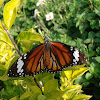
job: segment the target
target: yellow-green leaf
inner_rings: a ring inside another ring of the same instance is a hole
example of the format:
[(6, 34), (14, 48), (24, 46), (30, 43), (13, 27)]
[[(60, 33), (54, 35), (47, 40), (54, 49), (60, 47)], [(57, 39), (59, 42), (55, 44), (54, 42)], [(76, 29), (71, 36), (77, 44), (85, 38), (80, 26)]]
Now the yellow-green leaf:
[(14, 47), (12, 43), (7, 34), (1, 27), (0, 30), (0, 41), (2, 41), (8, 44), (13, 47)]
[(22, 96), (21, 94), (20, 100), (23, 100), (30, 97), (32, 94), (32, 92), (25, 92)]
[(39, 43), (44, 43), (44, 39), (43, 38), (40, 34), (35, 32), (35, 31), (31, 29), (32, 30), (26, 31), (21, 32), (18, 36), (18, 42), (29, 41), (27, 40), (34, 42), (34, 43), (41, 42)]
[(81, 88), (82, 90), (82, 86), (80, 85), (71, 85), (73, 86), (69, 86), (64, 90), (65, 92), (63, 96), (61, 96), (65, 99), (69, 99), (68, 100), (75, 97), (78, 93), (82, 92)]
[(83, 67), (85, 68), (80, 68), (79, 70), (75, 70), (72, 75), (72, 81), (73, 81), (77, 78), (83, 75), (85, 72), (89, 70), (89, 68), (87, 67)]
[(5, 62), (9, 60), (13, 55), (15, 52), (16, 51), (12, 51), (13, 48), (7, 44), (3, 42), (0, 42), (0, 60), (1, 62)]
[(66, 67), (63, 71), (74, 70), (79, 70), (77, 69), (81, 68), (85, 66), (85, 64), (81, 65), (79, 65), (70, 67)]
[(14, 97), (9, 100), (18, 100), (18, 97), (14, 96), (16, 97)]
[(88, 100), (93, 96), (87, 95), (82, 94), (80, 95), (75, 96), (72, 100)]
[(100, 63), (100, 56), (97, 56), (96, 58), (95, 56), (95, 60)]
[(5, 0), (0, 0), (0, 9), (1, 7)]
[[(68, 80), (67, 81), (69, 81), (73, 79), (73, 80), (80, 76), (84, 73), (84, 71), (82, 72), (82, 69), (81, 68), (83, 68), (84, 70), (87, 69), (87, 67), (84, 67), (84, 65), (77, 65), (78, 66), (68, 67), (62, 72), (62, 75), (64, 77), (64, 74), (65, 74), (65, 76), (67, 77)], [(76, 77), (75, 77), (75, 74), (77, 73)], [(64, 74), (63, 73), (64, 72)], [(85, 68), (85, 69), (84, 68)], [(87, 71), (87, 70), (86, 71)], [(63, 79), (63, 78), (62, 78)]]
[(7, 3), (6, 4), (4, 8), (3, 17), (4, 17), (4, 21), (6, 25), (6, 26), (8, 29), (9, 30), (13, 24), (15, 20), (17, 13), (17, 9), (20, 4), (20, 0), (12, 0)]
[[(0, 80), (4, 81), (9, 79), (9, 77), (7, 77), (7, 71), (8, 73), (7, 69), (2, 77), (0, 77)], [(14, 57), (10, 58), (9, 59), (6, 63), (4, 67), (4, 68), (8, 69), (10, 65), (12, 62), (10, 62), (14, 59), (12, 58)], [(15, 58), (17, 58), (16, 56)]]
[(47, 100), (45, 96), (43, 95), (39, 95), (38, 98), (38, 100)]
[(31, 49), (32, 49), (33, 43), (39, 44), (40, 43), (44, 43), (44, 40), (42, 36), (34, 31), (33, 29), (28, 30), (30, 31), (25, 31), (21, 32), (18, 36), (18, 43), (20, 43), (24, 52), (25, 53)]
[(45, 85), (44, 86), (44, 94), (46, 94), (50, 91), (53, 90), (57, 90), (58, 88), (58, 84), (57, 80), (53, 79), (48, 81), (47, 81)]
[(65, 74), (68, 80), (70, 80), (72, 76), (72, 70), (68, 71), (64, 71)]
[(55, 90), (51, 90), (53, 91), (49, 91), (45, 96), (48, 98), (46, 99), (54, 99), (57, 100), (55, 99), (60, 98), (60, 95), (61, 97), (64, 93), (64, 91)]
[(32, 86), (31, 89), (34, 93), (37, 92), (39, 92), (41, 95), (41, 91), (40, 88), (36, 86)]
[(30, 100), (38, 100), (38, 96), (41, 94), (38, 92), (34, 93), (29, 99)]

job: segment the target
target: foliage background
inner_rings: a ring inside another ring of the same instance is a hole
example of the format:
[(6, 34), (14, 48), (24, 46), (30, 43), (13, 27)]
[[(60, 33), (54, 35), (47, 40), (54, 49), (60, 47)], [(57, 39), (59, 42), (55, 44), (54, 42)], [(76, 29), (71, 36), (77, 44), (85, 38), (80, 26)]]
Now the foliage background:
[[(76, 84), (78, 83), (82, 85), (83, 89), (86, 94), (93, 95), (92, 100), (99, 100), (100, 98), (100, 52), (100, 6), (100, 1), (98, 0), (61, 0), (63, 1), (57, 0), (45, 0), (41, 5), (37, 7), (36, 4), (39, 1), (31, 0), (25, 0), (23, 4), (17, 12), (17, 17), (11, 29), (10, 30), (10, 34), (13, 38), (14, 36), (14, 41), (17, 43), (21, 53), (23, 53), (21, 46), (18, 42), (18, 41), (17, 37), (19, 33), (23, 31), (27, 31), (31, 28), (32, 28), (37, 32), (43, 35), (43, 36), (47, 36), (49, 37), (51, 41), (59, 41), (78, 48), (80, 50), (84, 53), (85, 53), (88, 59), (88, 65), (90, 68), (88, 72), (87, 72), (82, 76), (75, 80), (74, 84)], [(47, 13), (52, 12), (54, 13), (54, 19), (50, 21), (46, 21), (45, 16)], [(0, 20), (3, 21), (3, 10), (4, 6), (9, 0), (5, 2), (4, 3), (0, 9)], [(3, 87), (1, 87), (1, 89), (4, 87), (6, 86), (6, 90), (10, 90), (9, 89), (7, 86), (8, 81), (2, 82), (1, 80), (0, 84), (3, 84)], [(34, 10), (37, 9), (38, 9), (39, 13), (37, 15), (36, 20), (34, 17)], [(18, 93), (21, 95), (20, 93), (22, 93), (22, 95), (25, 91), (20, 84), (19, 86), (22, 92), (20, 92), (15, 93), (15, 97), (17, 93)], [(3, 75), (5, 68), (0, 74)], [(12, 89), (15, 89), (16, 91), (16, 86)], [(27, 50), (23, 51), (26, 52), (26, 51)], [(12, 49), (11, 47), (11, 49), (10, 52)], [(12, 81), (11, 84), (12, 86)]]

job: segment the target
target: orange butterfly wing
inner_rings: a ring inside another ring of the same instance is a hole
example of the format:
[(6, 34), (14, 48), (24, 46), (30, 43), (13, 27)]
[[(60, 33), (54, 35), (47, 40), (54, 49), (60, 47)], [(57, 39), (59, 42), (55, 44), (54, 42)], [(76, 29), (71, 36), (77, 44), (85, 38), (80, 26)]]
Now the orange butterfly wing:
[(19, 77), (32, 75), (32, 77), (35, 73), (36, 74), (44, 69), (43, 58), (44, 51), (45, 45), (46, 44), (42, 44), (34, 48), (33, 49), (22, 56), (12, 65), (8, 72), (8, 76), (11, 77)]
[[(51, 63), (50, 67), (52, 64), (52, 67), (50, 71), (57, 71), (61, 70), (66, 67), (75, 65), (84, 64), (86, 63), (86, 59), (85, 55), (75, 48), (65, 44), (58, 42), (51, 42), (50, 48), (51, 46), (51, 57), (52, 61), (51, 59)], [(56, 67), (53, 67), (54, 66)]]

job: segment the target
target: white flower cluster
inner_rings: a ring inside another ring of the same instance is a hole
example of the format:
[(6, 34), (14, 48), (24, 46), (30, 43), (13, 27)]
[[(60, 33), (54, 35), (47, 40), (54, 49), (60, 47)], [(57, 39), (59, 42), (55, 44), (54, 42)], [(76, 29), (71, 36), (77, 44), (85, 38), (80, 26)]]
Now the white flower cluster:
[[(48, 21), (53, 20), (54, 16), (53, 12), (51, 12), (45, 15), (46, 19), (46, 21)], [(39, 12), (38, 9), (35, 9), (34, 12), (34, 17), (36, 20), (36, 16), (38, 13)], [(43, 0), (39, 0), (36, 5), (37, 6), (39, 6), (42, 2), (43, 4)]]

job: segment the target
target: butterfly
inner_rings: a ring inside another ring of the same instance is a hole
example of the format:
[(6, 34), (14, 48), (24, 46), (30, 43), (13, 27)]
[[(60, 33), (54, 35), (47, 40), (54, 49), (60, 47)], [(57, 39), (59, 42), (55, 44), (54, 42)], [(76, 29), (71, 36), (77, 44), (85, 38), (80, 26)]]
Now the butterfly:
[(14, 62), (8, 71), (8, 77), (18, 77), (33, 76), (42, 72), (44, 71), (42, 70), (46, 70), (48, 72), (58, 72), (65, 68), (66, 67), (76, 65), (85, 64), (87, 60), (85, 55), (80, 51), (77, 49), (73, 47), (60, 42), (50, 42), (48, 38), (46, 36), (44, 39), (45, 43), (39, 45), (34, 48), (28, 52), (26, 53), (22, 56), (16, 61)]

